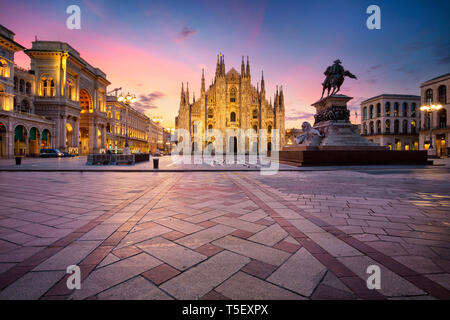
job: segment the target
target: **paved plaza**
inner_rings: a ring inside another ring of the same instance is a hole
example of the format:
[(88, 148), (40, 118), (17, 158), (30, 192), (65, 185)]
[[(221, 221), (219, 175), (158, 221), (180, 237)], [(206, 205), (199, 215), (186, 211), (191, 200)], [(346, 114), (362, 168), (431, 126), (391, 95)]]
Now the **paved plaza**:
[[(280, 172), (271, 177), (255, 172), (0, 172), (0, 299), (281, 299), (288, 300), (319, 299), (450, 299), (450, 169), (445, 166), (429, 168), (418, 168), (293, 171)], [(66, 269), (71, 264), (81, 268), (81, 290), (68, 290)], [(367, 286), (367, 267), (377, 265), (381, 271), (381, 290), (369, 290)]]

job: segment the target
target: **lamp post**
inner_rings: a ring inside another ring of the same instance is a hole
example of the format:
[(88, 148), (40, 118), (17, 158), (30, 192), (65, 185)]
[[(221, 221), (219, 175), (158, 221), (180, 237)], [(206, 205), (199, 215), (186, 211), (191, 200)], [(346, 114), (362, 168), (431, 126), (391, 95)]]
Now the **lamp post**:
[(130, 94), (131, 93), (127, 93), (126, 97), (121, 94), (119, 95), (118, 100), (120, 102), (124, 103), (126, 106), (126, 135), (125, 148), (127, 148), (129, 147), (128, 140), (128, 112), (130, 104), (136, 102), (137, 100), (135, 96)]
[(420, 107), (420, 110), (425, 112), (430, 115), (430, 144), (428, 150), (428, 154), (430, 155), (434, 155), (434, 151), (432, 143), (432, 126), (433, 128), (432, 122), (432, 118), (433, 112), (438, 110), (442, 108), (442, 105), (427, 104)]

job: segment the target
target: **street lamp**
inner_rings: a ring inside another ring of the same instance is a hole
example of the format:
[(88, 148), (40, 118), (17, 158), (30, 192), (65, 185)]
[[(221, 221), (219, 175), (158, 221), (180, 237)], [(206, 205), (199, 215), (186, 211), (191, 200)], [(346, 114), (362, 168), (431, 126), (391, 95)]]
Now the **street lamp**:
[(432, 118), (433, 112), (441, 109), (442, 107), (442, 105), (427, 104), (420, 107), (420, 110), (425, 112), (430, 115), (430, 144), (428, 149), (428, 153), (429, 155), (433, 155), (434, 153), (432, 143)]
[(130, 104), (136, 102), (137, 100), (135, 96), (136, 95), (132, 95), (129, 93), (128, 92), (126, 96), (124, 96), (121, 94), (119, 95), (118, 100), (120, 102), (124, 103), (126, 106), (126, 138), (125, 147), (128, 147), (128, 111)]

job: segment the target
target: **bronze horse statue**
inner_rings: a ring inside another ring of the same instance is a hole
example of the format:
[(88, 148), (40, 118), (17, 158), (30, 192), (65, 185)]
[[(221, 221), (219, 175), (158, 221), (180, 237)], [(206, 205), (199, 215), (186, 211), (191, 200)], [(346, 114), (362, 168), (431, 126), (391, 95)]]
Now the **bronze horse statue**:
[[(349, 71), (344, 69), (340, 64), (340, 60), (336, 60), (332, 66), (329, 66), (325, 72), (326, 78), (322, 85), (323, 85), (323, 89), (321, 99), (322, 99), (326, 89), (328, 92), (328, 96), (333, 95), (339, 92), (342, 85), (346, 76), (353, 79), (357, 79), (358, 78)], [(331, 90), (331, 95), (330, 93)]]

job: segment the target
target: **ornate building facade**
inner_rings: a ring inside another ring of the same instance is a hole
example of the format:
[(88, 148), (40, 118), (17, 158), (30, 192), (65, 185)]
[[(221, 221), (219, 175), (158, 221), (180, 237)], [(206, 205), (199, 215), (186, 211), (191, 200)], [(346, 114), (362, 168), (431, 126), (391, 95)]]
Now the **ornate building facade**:
[(106, 147), (108, 150), (120, 152), (125, 148), (126, 138), (128, 134), (128, 141), (130, 149), (132, 153), (149, 153), (149, 132), (150, 120), (147, 116), (128, 105), (118, 100), (117, 96), (107, 96), (107, 111), (106, 134)]
[(432, 131), (431, 136), (432, 145), (436, 156), (441, 157), (446, 157), (450, 156), (450, 118), (448, 115), (450, 112), (450, 101), (447, 96), (447, 91), (450, 86), (450, 73), (448, 73), (427, 81), (421, 85), (421, 97), (423, 105), (438, 104), (443, 108), (433, 112), (432, 116), (428, 113), (424, 111), (421, 111), (422, 126), (420, 132), (420, 150), (428, 150), (430, 143), (430, 126)]
[[(63, 152), (84, 155), (103, 152), (109, 149), (123, 149), (126, 132), (125, 127), (128, 122), (128, 133), (132, 151), (139, 152), (148, 152), (150, 119), (134, 109), (116, 101), (115, 97), (107, 97), (106, 90), (109, 83), (104, 72), (85, 61), (76, 50), (66, 43), (57, 41), (33, 41), (31, 49), (26, 49), (14, 40), (14, 32), (0, 25), (0, 157), (11, 157), (15, 155), (28, 156), (38, 156), (41, 148), (56, 148)], [(31, 58), (31, 67), (29, 71), (14, 65), (14, 53), (22, 50)]]
[(14, 39), (15, 34), (10, 30), (0, 25), (0, 157), (10, 157), (14, 155), (38, 155), (41, 148), (49, 148), (55, 145), (53, 139), (56, 130), (55, 123), (51, 120), (37, 113), (34, 103), (34, 99), (36, 94), (36, 76), (32, 70), (25, 70), (14, 65), (14, 56), (15, 52), (24, 50), (24, 47), (17, 43)]
[[(258, 152), (259, 135), (261, 129), (267, 129), (267, 149), (272, 150), (272, 144), (271, 129), (278, 129), (280, 149), (285, 143), (285, 115), (284, 94), (282, 88), (278, 89), (275, 94), (273, 103), (267, 99), (264, 76), (262, 74), (260, 86), (254, 87), (251, 82), (250, 64), (248, 58), (246, 65), (242, 57), (241, 70), (240, 74), (233, 68), (226, 72), (224, 55), (220, 54), (217, 60), (215, 76), (211, 85), (206, 90), (204, 72), (202, 73), (200, 98), (196, 101), (195, 96), (190, 101), (189, 88), (182, 85), (179, 112), (175, 120), (177, 130), (181, 128), (190, 132), (192, 152), (202, 151), (206, 147), (215, 149), (215, 137), (211, 135), (212, 129), (218, 129), (223, 134), (223, 151), (226, 147), (231, 151), (237, 152), (237, 129), (247, 130), (251, 129), (256, 139), (245, 139), (245, 151)], [(201, 145), (195, 140), (194, 135), (200, 135), (205, 137)], [(232, 133), (226, 142), (227, 130)]]
[(413, 95), (389, 94), (383, 94), (366, 100), (361, 103), (361, 117), (360, 134), (373, 142), (382, 146), (386, 146), (391, 150), (419, 150), (420, 106), (420, 97)]

